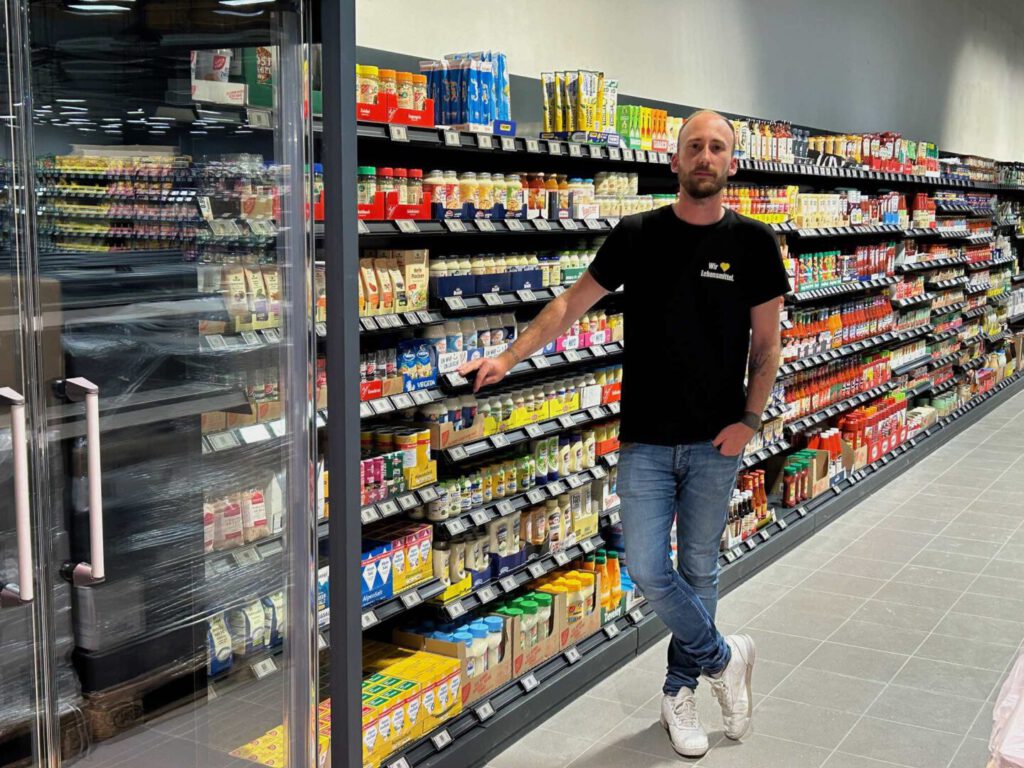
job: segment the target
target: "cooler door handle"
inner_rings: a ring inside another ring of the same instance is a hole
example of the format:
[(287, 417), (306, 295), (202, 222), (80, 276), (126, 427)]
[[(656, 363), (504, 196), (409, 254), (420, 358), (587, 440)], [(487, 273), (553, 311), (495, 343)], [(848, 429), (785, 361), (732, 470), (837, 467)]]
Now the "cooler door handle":
[(86, 419), (87, 463), (87, 475), (89, 504), (90, 562), (74, 564), (73, 581), (76, 586), (87, 586), (105, 581), (105, 575), (102, 482), (98, 393), (98, 387), (85, 378), (74, 378), (65, 380), (65, 391), (71, 399), (79, 400), (84, 398)]
[(19, 575), (17, 585), (0, 585), (0, 604), (5, 605), (28, 603), (34, 599), (34, 573), (30, 529), (30, 507), (25, 405), (24, 396), (10, 388), (0, 388), (0, 398), (10, 404), (14, 472), (14, 501)]

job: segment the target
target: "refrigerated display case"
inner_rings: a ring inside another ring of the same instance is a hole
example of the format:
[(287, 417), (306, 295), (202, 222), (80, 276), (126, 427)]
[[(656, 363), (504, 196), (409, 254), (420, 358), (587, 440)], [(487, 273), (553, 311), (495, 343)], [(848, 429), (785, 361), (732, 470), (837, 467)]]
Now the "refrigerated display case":
[(284, 722), (290, 730), (284, 757), (292, 765), (315, 765), (318, 687), (315, 576), (319, 550), (311, 478), (318, 459), (315, 414), (310, 407), (317, 353), (312, 311), (314, 248), (309, 165), (312, 125), (307, 78), (312, 8), (305, 2), (248, 2), (4, 0), (4, 126), (0, 188), (0, 373), (0, 587), (0, 765), (206, 765), (252, 764), (244, 745)]

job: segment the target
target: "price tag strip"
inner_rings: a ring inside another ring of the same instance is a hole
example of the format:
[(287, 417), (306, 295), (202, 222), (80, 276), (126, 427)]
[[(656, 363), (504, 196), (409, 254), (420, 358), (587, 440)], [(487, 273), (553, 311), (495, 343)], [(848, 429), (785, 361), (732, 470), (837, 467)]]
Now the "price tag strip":
[(528, 693), (538, 687), (539, 683), (534, 673), (531, 672), (519, 680), (520, 684), (525, 692)]

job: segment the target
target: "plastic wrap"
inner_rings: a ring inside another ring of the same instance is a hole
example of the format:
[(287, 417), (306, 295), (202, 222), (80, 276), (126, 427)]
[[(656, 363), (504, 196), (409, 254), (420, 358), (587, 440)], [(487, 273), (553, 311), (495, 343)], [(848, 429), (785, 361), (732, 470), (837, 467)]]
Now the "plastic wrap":
[(989, 768), (1024, 768), (1024, 653), (1021, 653), (1001, 689), (993, 711), (993, 729), (989, 744), (991, 757)]

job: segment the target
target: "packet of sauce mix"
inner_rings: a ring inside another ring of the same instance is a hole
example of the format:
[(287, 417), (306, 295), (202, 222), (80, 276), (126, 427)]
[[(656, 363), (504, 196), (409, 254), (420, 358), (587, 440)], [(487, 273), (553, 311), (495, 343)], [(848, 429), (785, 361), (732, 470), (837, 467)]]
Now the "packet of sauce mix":
[(380, 294), (375, 272), (371, 260), (367, 259), (360, 259), (360, 274), (364, 295), (366, 299), (366, 315), (373, 315), (379, 314), (380, 310)]
[(213, 676), (229, 668), (233, 662), (232, 640), (226, 624), (223, 615), (215, 615), (208, 620), (207, 636), (208, 674)]
[(380, 258), (375, 258), (372, 261), (374, 271), (379, 290), (380, 299), (379, 310), (381, 314), (391, 314), (395, 312), (394, 303), (394, 295), (391, 283), (387, 260)]
[(243, 543), (243, 527), (240, 498), (237, 494), (216, 500), (214, 504), (214, 549), (221, 550), (237, 547)]
[(405, 280), (397, 258), (386, 258), (387, 269), (392, 285), (394, 296), (394, 313), (403, 312), (409, 308), (408, 298), (405, 285)]
[(225, 301), (227, 313), (232, 317), (238, 319), (248, 317), (250, 311), (247, 296), (245, 272), (240, 265), (226, 265), (224, 269), (222, 284), (225, 288)]
[(268, 319), (269, 307), (266, 288), (260, 268), (256, 266), (245, 266), (244, 271), (249, 308), (256, 321), (264, 322)]
[(280, 274), (277, 266), (265, 265), (260, 267), (264, 284), (265, 285), (269, 312), (272, 316), (280, 316), (281, 307), (280, 306), (281, 295), (280, 284)]
[(242, 608), (229, 611), (229, 623), (232, 640), (232, 649), (235, 655), (243, 656), (262, 651), (266, 645), (265, 622), (263, 607), (261, 602), (255, 601)]
[(248, 543), (268, 536), (269, 532), (264, 492), (258, 488), (251, 488), (240, 493), (244, 541)]
[(425, 309), (427, 305), (427, 296), (429, 273), (429, 255), (427, 250), (412, 250), (399, 252), (400, 263), (404, 272), (404, 283), (409, 309)]

